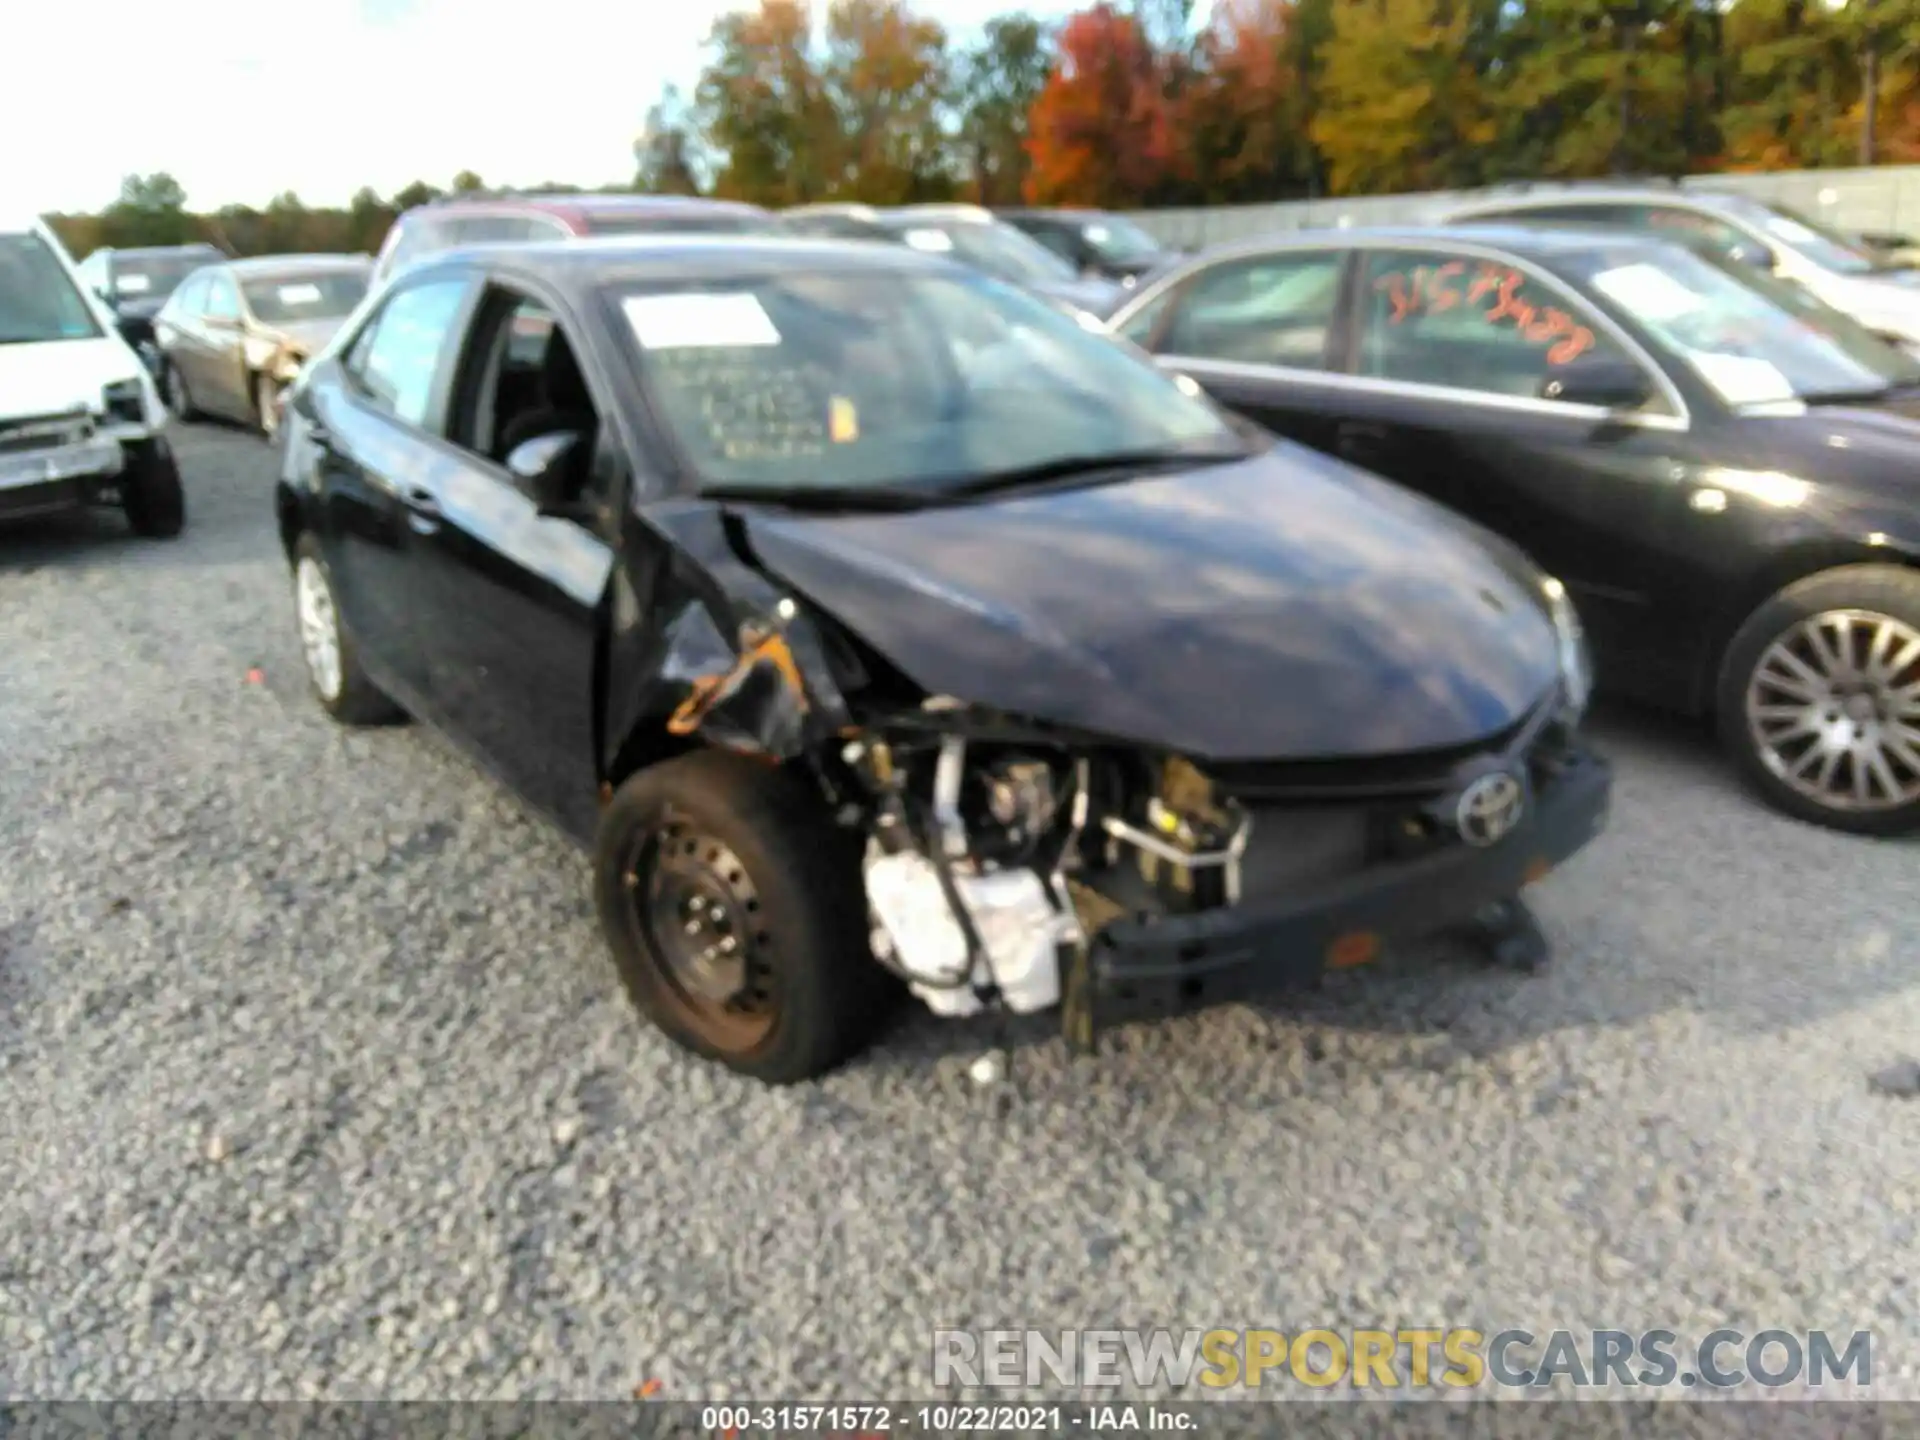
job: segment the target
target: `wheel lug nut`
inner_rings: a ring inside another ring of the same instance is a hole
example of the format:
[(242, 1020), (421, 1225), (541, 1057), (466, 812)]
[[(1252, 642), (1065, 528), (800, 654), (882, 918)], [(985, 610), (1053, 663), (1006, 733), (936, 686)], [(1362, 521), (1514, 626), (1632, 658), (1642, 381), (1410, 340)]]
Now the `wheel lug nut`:
[(730, 935), (723, 938), (720, 943), (720, 948), (723, 953), (732, 954), (737, 948), (737, 940)]

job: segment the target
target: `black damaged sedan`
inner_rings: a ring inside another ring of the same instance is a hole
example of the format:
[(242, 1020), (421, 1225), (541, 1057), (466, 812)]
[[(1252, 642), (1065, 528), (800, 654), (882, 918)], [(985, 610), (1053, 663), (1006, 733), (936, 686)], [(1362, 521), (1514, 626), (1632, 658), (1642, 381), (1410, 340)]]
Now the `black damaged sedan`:
[(1610, 773), (1577, 734), (1590, 680), (1584, 638), (1565, 592), (1503, 541), (1366, 473), (1241, 428), (1195, 390), (1043, 302), (932, 255), (793, 239), (667, 238), (447, 252), (404, 273), (310, 366), (293, 396), (277, 508), (313, 690), (339, 721), (426, 718), (595, 853), (598, 912), (636, 1006), (685, 1047), (771, 1082), (816, 1075), (860, 1048), (903, 986), (941, 1014), (1059, 1009), (1068, 1041), (1085, 1048), (1112, 1021), (1231, 999), (1372, 959), (1393, 942), (1457, 928), (1505, 963), (1537, 964), (1543, 946), (1519, 893), (1594, 839), (1606, 820)]

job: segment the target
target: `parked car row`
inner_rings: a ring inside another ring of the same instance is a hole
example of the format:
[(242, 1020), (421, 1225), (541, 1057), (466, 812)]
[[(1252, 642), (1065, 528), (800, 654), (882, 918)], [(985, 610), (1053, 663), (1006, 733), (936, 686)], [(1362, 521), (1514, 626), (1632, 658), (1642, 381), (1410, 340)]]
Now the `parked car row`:
[(1887, 339), (1891, 301), (1863, 324), (1782, 262), (1768, 268), (1696, 227), (1575, 216), (1291, 234), (1158, 261), (1094, 316), (1066, 292), (1075, 270), (995, 270), (993, 256), (1055, 253), (993, 213), (952, 206), (764, 212), (691, 200), (455, 200), (403, 216), (376, 267), (380, 282), (297, 371), (223, 357), (218, 373), (291, 376), (274, 505), (312, 690), (342, 724), (414, 715), (442, 729), (593, 853), (601, 928), (636, 1006), (685, 1047), (772, 1082), (818, 1074), (860, 1048), (899, 991), (946, 1015), (1059, 1008), (1065, 1035), (1083, 1047), (1113, 1020), (1213, 1003), (1377, 958), (1389, 945), (1444, 930), (1476, 938), (1495, 963), (1537, 967), (1546, 945), (1521, 896), (1606, 828), (1612, 782), (1581, 730), (1595, 687), (1707, 717), (1756, 791), (1787, 814), (1862, 834), (1920, 829), (1920, 360)]

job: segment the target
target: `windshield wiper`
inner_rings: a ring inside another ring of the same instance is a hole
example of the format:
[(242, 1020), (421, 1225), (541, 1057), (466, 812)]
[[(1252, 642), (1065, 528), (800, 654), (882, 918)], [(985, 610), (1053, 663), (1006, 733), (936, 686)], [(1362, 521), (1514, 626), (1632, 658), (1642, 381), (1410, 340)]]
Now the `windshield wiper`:
[(1897, 390), (1911, 388), (1911, 382), (1903, 385), (1889, 384), (1871, 387), (1804, 392), (1796, 397), (1808, 405), (1843, 404), (1883, 399), (1895, 394)]
[(1226, 463), (1248, 458), (1249, 450), (1209, 448), (1201, 451), (1162, 447), (1150, 449), (1064, 456), (1031, 465), (940, 482), (938, 487), (941, 494), (973, 496), (1067, 480), (1082, 480), (1100, 476), (1123, 480), (1154, 469), (1184, 468)]

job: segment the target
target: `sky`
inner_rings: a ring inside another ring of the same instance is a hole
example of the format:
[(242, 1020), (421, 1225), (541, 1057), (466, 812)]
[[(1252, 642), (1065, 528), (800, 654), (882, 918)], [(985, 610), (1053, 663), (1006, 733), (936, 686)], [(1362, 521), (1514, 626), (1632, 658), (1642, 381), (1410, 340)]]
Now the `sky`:
[[(626, 181), (633, 172), (632, 143), (665, 83), (692, 91), (712, 21), (739, 0), (173, 0), (16, 0), (7, 19), (8, 53), (0, 67), (0, 212), (92, 211), (113, 201), (123, 175), (165, 170), (181, 181), (192, 209), (264, 203), (287, 189), (314, 205), (345, 203), (362, 184), (387, 195), (418, 178), (444, 186), (462, 169), (474, 169), (492, 186), (574, 181), (588, 186)], [(994, 14), (1021, 8), (1017, 0), (918, 0), (916, 8), (965, 36)], [(1064, 14), (1064, 0), (1042, 0), (1030, 13)]]

